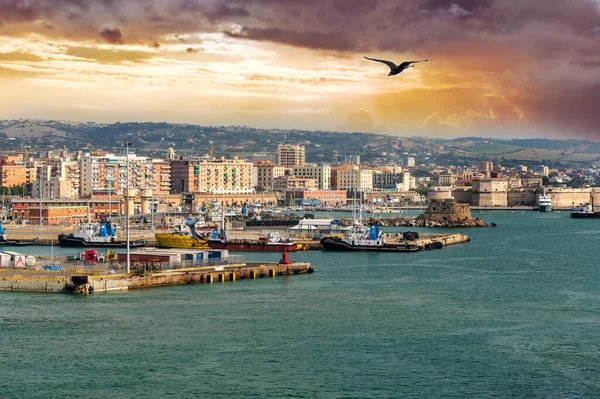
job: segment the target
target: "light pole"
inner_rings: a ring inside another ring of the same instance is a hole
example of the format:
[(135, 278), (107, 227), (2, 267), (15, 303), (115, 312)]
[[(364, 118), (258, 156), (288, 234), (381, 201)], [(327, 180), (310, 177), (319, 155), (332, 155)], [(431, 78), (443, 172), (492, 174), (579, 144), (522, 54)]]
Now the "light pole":
[(123, 145), (126, 146), (126, 205), (127, 203), (126, 210), (126, 263), (127, 273), (130, 274), (130, 237), (129, 214), (130, 210), (129, 207), (130, 201), (129, 194), (130, 196), (129, 189), (129, 147), (133, 145), (131, 142), (127, 142)]
[(154, 166), (151, 162), (151, 202), (150, 206), (151, 216), (151, 230), (153, 234), (154, 232), (154, 203), (154, 191), (155, 185), (154, 172)]
[(40, 168), (40, 175), (38, 180), (39, 182), (39, 196), (40, 194), (39, 219), (40, 231), (44, 230), (43, 229), (43, 213), (42, 209), (43, 201), (43, 189), (42, 187), (43, 183), (42, 179), (43, 175), (43, 168), (44, 167)]

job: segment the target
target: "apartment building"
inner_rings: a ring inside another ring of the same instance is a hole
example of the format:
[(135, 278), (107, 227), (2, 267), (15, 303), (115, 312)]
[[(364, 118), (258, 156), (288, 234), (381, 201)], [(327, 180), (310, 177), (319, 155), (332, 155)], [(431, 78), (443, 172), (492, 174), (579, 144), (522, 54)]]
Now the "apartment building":
[(295, 177), (295, 176), (286, 175), (274, 179), (274, 191), (280, 192), (284, 192), (300, 190), (316, 190), (318, 185), (318, 180), (315, 178)]
[(319, 190), (329, 190), (331, 186), (331, 167), (328, 165), (324, 165), (320, 166), (316, 165), (305, 165), (303, 166), (297, 166), (292, 169), (292, 175), (298, 177), (313, 178), (317, 179), (318, 183), (317, 185)]
[(361, 192), (373, 190), (373, 170), (361, 170), (358, 166), (350, 165), (343, 165), (345, 166), (331, 168), (331, 172), (332, 188), (338, 190), (357, 191)]
[(31, 194), (32, 198), (78, 198), (80, 189), (79, 184), (80, 176), (79, 165), (79, 161), (66, 159), (49, 159), (39, 163), (36, 169), (36, 179), (31, 186)]
[(269, 191), (274, 191), (273, 189), (274, 179), (285, 175), (287, 169), (283, 166), (275, 164), (267, 160), (259, 160), (254, 163), (253, 168), (253, 185), (261, 189)]
[(151, 162), (151, 178), (152, 182), (151, 186), (153, 189), (155, 196), (162, 196), (170, 194), (171, 190), (171, 163), (169, 160), (157, 159), (153, 159)]
[(305, 165), (305, 147), (300, 145), (279, 144), (277, 154), (277, 163), (282, 166), (287, 167), (292, 167), (301, 166)]
[(171, 160), (171, 189), (173, 193), (193, 192), (200, 193), (251, 193), (255, 190), (252, 184), (252, 172), (253, 164), (245, 161), (239, 160), (236, 156), (233, 160), (228, 160), (223, 157), (219, 160), (197, 158)]
[(17, 186), (21, 186), (25, 187), (27, 184), (27, 167), (24, 165), (18, 165), (11, 163), (5, 162), (7, 163), (0, 163), (0, 186), (7, 187)]
[[(124, 194), (127, 184), (127, 157), (114, 155), (109, 153), (87, 153), (82, 155), (80, 162), (80, 196), (88, 196), (96, 192), (111, 192), (120, 195)], [(129, 184), (130, 188), (143, 188), (152, 186), (152, 181), (151, 164), (146, 157), (129, 154)]]

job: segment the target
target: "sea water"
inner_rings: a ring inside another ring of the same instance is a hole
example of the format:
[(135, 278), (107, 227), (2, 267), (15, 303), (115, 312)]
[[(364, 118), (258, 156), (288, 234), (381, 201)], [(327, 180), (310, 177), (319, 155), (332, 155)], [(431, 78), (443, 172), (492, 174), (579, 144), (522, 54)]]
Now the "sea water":
[[(416, 230), (463, 232), (471, 237), (470, 243), (420, 253), (351, 253), (312, 251), (290, 254), (292, 260), (313, 262), (315, 274), (88, 295), (67, 295), (0, 292), (0, 397), (14, 398), (53, 397), (296, 398), (524, 397), (529, 398), (600, 397), (600, 296), (598, 258), (600, 220), (571, 220), (566, 213), (483, 211), (484, 220), (498, 223), (497, 228)], [(280, 255), (253, 253), (247, 259), (276, 260)], [(55, 255), (76, 254), (77, 250), (55, 248)], [(27, 251), (49, 252), (49, 248), (31, 247)]]

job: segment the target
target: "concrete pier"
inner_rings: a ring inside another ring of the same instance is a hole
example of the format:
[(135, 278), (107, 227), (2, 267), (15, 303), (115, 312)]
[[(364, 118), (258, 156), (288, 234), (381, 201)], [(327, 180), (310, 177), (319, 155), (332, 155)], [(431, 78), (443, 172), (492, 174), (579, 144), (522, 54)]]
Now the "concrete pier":
[(248, 262), (243, 264), (169, 270), (155, 273), (129, 274), (103, 274), (99, 271), (90, 270), (87, 274), (85, 270), (63, 271), (53, 271), (6, 269), (0, 269), (0, 291), (8, 291), (58, 293), (73, 293), (86, 294), (177, 285), (200, 283), (212, 283), (260, 278), (275, 277), (285, 275), (308, 274), (315, 272), (310, 263), (300, 262), (277, 263), (269, 262)]

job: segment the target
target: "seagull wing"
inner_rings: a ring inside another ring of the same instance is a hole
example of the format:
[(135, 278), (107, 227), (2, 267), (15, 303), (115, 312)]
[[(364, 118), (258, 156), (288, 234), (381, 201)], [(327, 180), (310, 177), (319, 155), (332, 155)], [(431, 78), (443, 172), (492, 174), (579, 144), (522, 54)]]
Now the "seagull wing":
[(397, 68), (397, 65), (390, 61), (377, 59), (371, 58), (365, 56), (364, 58), (368, 60), (379, 62), (383, 63), (389, 66), (392, 71), (396, 68)]
[(405, 68), (409, 66), (414, 63), (425, 62), (429, 61), (427, 60), (429, 59), (425, 59), (426, 60), (409, 61), (402, 62), (398, 67)]

